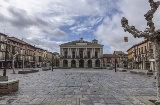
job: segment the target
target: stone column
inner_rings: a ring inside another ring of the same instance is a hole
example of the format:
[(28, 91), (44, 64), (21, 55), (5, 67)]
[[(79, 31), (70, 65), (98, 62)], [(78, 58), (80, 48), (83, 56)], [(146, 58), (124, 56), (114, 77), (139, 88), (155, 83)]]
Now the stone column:
[(68, 63), (68, 67), (72, 68), (71, 67), (71, 60), (69, 58)]
[(145, 63), (145, 58), (143, 58), (143, 70), (147, 69), (145, 67), (146, 64)]
[(100, 48), (101, 50), (100, 57), (103, 57), (103, 50), (104, 49)]
[(93, 56), (93, 49), (92, 47), (91, 54), (91, 59)]
[(79, 68), (79, 60), (76, 60), (76, 67)]
[(78, 57), (79, 55), (79, 47), (78, 49)]
[(75, 57), (77, 57), (77, 49), (76, 47), (75, 53)]
[(69, 47), (67, 50), (67, 59), (69, 55)]
[(71, 48), (69, 48), (70, 50), (70, 58), (71, 56)]
[(100, 62), (100, 66), (102, 69), (103, 65), (103, 59), (101, 59)]
[(95, 60), (92, 60), (92, 68), (95, 68)]
[(93, 54), (95, 58), (95, 49), (94, 47)]
[(101, 47), (99, 50), (99, 59), (101, 56)]
[(85, 55), (87, 56), (87, 47), (86, 50), (85, 54), (86, 53)]
[(152, 68), (153, 65), (151, 60), (150, 62), (150, 70), (154, 71), (153, 70), (153, 66)]
[(71, 59), (72, 57), (72, 48), (71, 50)]
[(85, 55), (85, 49), (83, 49), (83, 59)]

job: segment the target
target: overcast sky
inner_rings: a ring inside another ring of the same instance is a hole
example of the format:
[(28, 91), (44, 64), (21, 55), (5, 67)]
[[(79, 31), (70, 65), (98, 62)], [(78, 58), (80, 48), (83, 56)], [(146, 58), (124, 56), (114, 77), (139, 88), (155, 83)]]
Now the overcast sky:
[[(124, 51), (124, 52), (134, 44), (138, 43), (144, 39), (140, 38), (142, 39), (135, 38), (127, 32), (125, 33), (121, 25), (121, 18), (125, 17), (129, 20), (129, 24), (136, 26), (139, 30), (143, 31), (147, 27), (145, 22), (144, 15), (150, 8), (148, 0), (0, 0), (0, 32), (12, 36), (22, 39), (27, 42), (38, 47), (43, 48), (49, 51), (55, 52), (59, 52), (59, 45), (65, 42), (76, 40), (79, 40), (80, 36), (84, 38), (84, 40), (90, 41), (94, 39), (98, 39), (100, 44), (104, 45), (104, 53), (113, 53), (113, 51), (118, 50)], [(154, 20), (156, 28), (160, 28), (159, 20), (160, 14), (159, 8), (155, 15)], [(126, 44), (123, 39), (127, 35), (130, 41)]]

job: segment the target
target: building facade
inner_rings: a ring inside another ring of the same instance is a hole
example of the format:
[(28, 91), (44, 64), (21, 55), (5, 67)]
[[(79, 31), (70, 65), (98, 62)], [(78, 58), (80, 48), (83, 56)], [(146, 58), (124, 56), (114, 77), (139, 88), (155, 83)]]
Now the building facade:
[(84, 41), (82, 37), (80, 40), (78, 40), (66, 43), (60, 45), (60, 67), (64, 67), (77, 68), (90, 68), (103, 67), (103, 45), (98, 44), (98, 40), (94, 39), (94, 40), (91, 41), (93, 42)]
[(155, 70), (154, 65), (156, 64), (154, 63), (153, 50), (152, 44), (149, 40), (145, 40), (141, 42), (132, 46), (132, 47), (127, 50), (128, 54), (128, 60), (130, 60), (130, 64), (132, 64), (133, 68), (133, 69), (137, 69), (150, 70)]
[(103, 57), (104, 67), (113, 67), (114, 63), (114, 59), (115, 59), (113, 54), (103, 54)]
[(59, 67), (60, 63), (59, 65), (60, 61), (60, 57), (59, 53), (55, 52), (53, 54), (53, 66), (55, 67)]
[(127, 50), (128, 54), (128, 68), (131, 69), (136, 69), (137, 68), (136, 65), (137, 65), (135, 61), (136, 61), (135, 57), (136, 58), (135, 54), (136, 56), (135, 52), (137, 48), (137, 45), (133, 45), (132, 47)]
[(114, 54), (114, 63), (115, 61), (114, 65), (114, 67), (116, 62), (116, 67), (121, 68), (128, 68), (128, 54), (125, 53), (121, 51), (114, 51), (113, 56)]
[[(5, 54), (6, 56), (6, 67), (8, 68), (12, 68), (13, 64), (13, 60), (14, 62), (14, 67), (17, 68), (26, 68), (39, 67), (46, 66), (50, 65), (50, 64), (51, 58), (47, 58), (47, 53), (49, 52), (43, 49), (39, 48), (38, 48), (28, 43), (24, 42), (24, 41), (14, 37), (8, 37), (7, 35), (0, 33), (0, 68), (4, 68), (5, 64)], [(49, 59), (50, 61), (48, 61)]]

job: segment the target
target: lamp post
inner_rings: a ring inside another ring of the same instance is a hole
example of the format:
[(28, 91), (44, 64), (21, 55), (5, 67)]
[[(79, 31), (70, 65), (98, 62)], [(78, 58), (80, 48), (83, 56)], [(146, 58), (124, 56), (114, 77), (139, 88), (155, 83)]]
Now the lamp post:
[(23, 58), (23, 69), (21, 70), (24, 70), (24, 55)]
[(51, 59), (52, 63), (52, 72), (53, 70), (53, 52), (52, 55), (52, 61)]
[(115, 55), (115, 72), (117, 72), (116, 67), (116, 62), (117, 64), (116, 57), (116, 53)]

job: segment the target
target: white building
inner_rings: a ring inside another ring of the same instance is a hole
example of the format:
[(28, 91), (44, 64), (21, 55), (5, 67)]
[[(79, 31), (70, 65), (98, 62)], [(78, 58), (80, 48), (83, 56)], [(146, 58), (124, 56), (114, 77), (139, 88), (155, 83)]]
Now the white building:
[(98, 44), (98, 40), (94, 39), (94, 40), (91, 41), (93, 42), (84, 41), (82, 37), (80, 40), (78, 40), (66, 43), (60, 45), (60, 67), (78, 68), (98, 68), (103, 67), (103, 45)]

